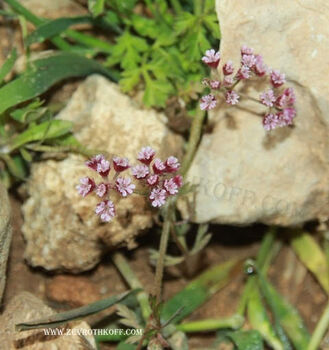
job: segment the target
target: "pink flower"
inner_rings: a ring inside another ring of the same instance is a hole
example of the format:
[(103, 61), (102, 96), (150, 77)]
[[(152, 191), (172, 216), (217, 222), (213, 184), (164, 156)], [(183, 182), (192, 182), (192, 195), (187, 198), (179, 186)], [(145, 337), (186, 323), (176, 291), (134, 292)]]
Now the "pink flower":
[(215, 108), (217, 103), (215, 96), (211, 94), (207, 95), (206, 95), (201, 98), (200, 109), (203, 110), (210, 110)]
[(284, 73), (280, 73), (278, 70), (274, 70), (271, 72), (270, 79), (271, 77), (271, 82), (274, 87), (279, 87), (283, 85), (286, 82), (285, 75)]
[(114, 157), (113, 160), (113, 165), (114, 169), (116, 172), (120, 172), (124, 171), (130, 167), (129, 162), (127, 158)]
[(104, 155), (100, 154), (98, 155), (97, 155), (90, 160), (86, 162), (86, 165), (90, 168), (98, 172), (102, 177), (106, 177), (108, 174), (110, 170), (110, 162), (105, 159)]
[(137, 159), (141, 162), (147, 165), (149, 165), (153, 159), (155, 155), (155, 151), (149, 146), (145, 146), (147, 147), (143, 147), (139, 153)]
[(101, 202), (96, 206), (95, 211), (95, 213), (100, 216), (101, 220), (105, 222), (110, 222), (113, 218), (115, 215), (115, 208), (113, 202), (110, 200), (106, 200)]
[(177, 175), (173, 177), (173, 180), (178, 187), (179, 189), (183, 184), (183, 177), (181, 175)]
[(234, 105), (238, 103), (239, 101), (239, 97), (240, 97), (236, 92), (232, 90), (233, 91), (227, 91), (225, 97), (227, 103), (231, 105)]
[(217, 90), (215, 89), (220, 89), (221, 83), (220, 81), (216, 80), (211, 80), (210, 79), (209, 84), (211, 88), (212, 89)]
[(127, 197), (128, 195), (132, 194), (136, 186), (132, 183), (131, 182), (131, 178), (127, 177), (118, 177), (115, 184), (117, 190), (123, 197)]
[(173, 156), (171, 156), (166, 160), (165, 164), (166, 168), (166, 172), (174, 172), (178, 170), (180, 166), (180, 164), (177, 158)]
[(274, 102), (276, 101), (276, 98), (272, 89), (270, 89), (264, 92), (260, 95), (260, 99), (263, 104), (269, 107), (272, 107)]
[(158, 184), (159, 180), (159, 176), (157, 175), (151, 175), (146, 179), (148, 180), (146, 180), (149, 186), (156, 186)]
[(263, 119), (263, 126), (266, 131), (270, 131), (270, 130), (274, 129), (280, 125), (280, 122), (277, 114), (266, 114)]
[(161, 174), (165, 172), (166, 170), (166, 166), (161, 160), (157, 158), (154, 162), (152, 168), (153, 166), (153, 170), (155, 174)]
[(225, 75), (229, 75), (233, 73), (234, 71), (234, 67), (232, 61), (228, 61), (228, 62), (224, 64), (223, 69), (224, 76)]
[(242, 80), (250, 78), (250, 72), (251, 74), (249, 67), (245, 66), (242, 66), (238, 71), (236, 76), (238, 80)]
[(278, 114), (279, 120), (279, 126), (284, 126), (291, 125), (293, 124), (293, 120), (296, 115), (296, 110), (293, 108), (285, 108), (283, 111)]
[(142, 179), (146, 178), (149, 173), (149, 169), (146, 165), (142, 164), (144, 165), (137, 165), (131, 169), (132, 175), (137, 179)]
[(278, 97), (275, 103), (278, 107), (283, 108), (291, 106), (296, 102), (296, 97), (293, 88), (288, 88), (284, 90), (283, 94)]
[(241, 55), (252, 55), (254, 53), (254, 49), (252, 48), (250, 48), (245, 45), (244, 44), (241, 48)]
[(101, 183), (97, 185), (96, 190), (95, 192), (97, 196), (102, 197), (104, 197), (107, 193), (109, 189), (109, 184)]
[(204, 56), (202, 57), (202, 61), (209, 66), (216, 69), (219, 63), (220, 59), (220, 54), (217, 50), (217, 52), (213, 49), (211, 49), (206, 51)]
[(173, 178), (169, 179), (166, 179), (163, 186), (165, 190), (166, 190), (169, 195), (174, 195), (178, 193), (178, 187)]
[(76, 186), (76, 188), (79, 194), (83, 197), (87, 196), (87, 195), (93, 191), (95, 187), (95, 183), (94, 180), (88, 177), (85, 177), (80, 179), (80, 184)]
[(163, 189), (159, 187), (155, 187), (157, 188), (152, 189), (151, 193), (149, 197), (150, 200), (153, 207), (160, 207), (165, 204), (166, 198), (166, 190)]
[(256, 59), (254, 55), (250, 54), (244, 54), (243, 56), (242, 54), (242, 58), (241, 61), (242, 65), (247, 67), (252, 68), (256, 63)]
[(229, 76), (225, 76), (224, 80), (223, 81), (223, 85), (226, 86), (231, 86), (233, 83), (233, 77)]
[(255, 55), (256, 63), (253, 69), (258, 76), (262, 76), (266, 74), (268, 69), (267, 68), (267, 67), (263, 61), (263, 57), (260, 55)]

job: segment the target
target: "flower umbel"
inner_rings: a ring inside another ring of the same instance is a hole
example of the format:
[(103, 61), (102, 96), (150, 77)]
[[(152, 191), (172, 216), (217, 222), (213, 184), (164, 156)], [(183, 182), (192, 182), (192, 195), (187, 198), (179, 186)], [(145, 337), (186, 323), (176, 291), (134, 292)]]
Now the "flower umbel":
[(164, 205), (169, 196), (176, 195), (183, 184), (183, 179), (181, 175), (172, 175), (180, 169), (180, 164), (177, 158), (173, 156), (168, 157), (164, 162), (159, 158), (153, 159), (156, 153), (149, 145), (141, 149), (137, 156), (137, 160), (141, 163), (136, 165), (131, 168), (131, 172), (135, 179), (135, 184), (130, 176), (118, 176), (130, 167), (128, 158), (112, 157), (112, 165), (114, 170), (112, 178), (110, 178), (111, 162), (106, 159), (104, 155), (97, 155), (86, 162), (87, 167), (97, 172), (100, 176), (102, 181), (96, 184), (95, 180), (89, 177), (80, 178), (80, 184), (76, 186), (78, 193), (84, 197), (93, 192), (103, 200), (96, 205), (95, 212), (103, 222), (110, 222), (116, 216), (115, 206), (110, 196), (114, 195), (126, 198), (134, 193), (137, 183), (142, 187), (142, 192), (148, 191), (147, 197), (153, 207), (160, 207)]
[[(289, 87), (282, 91), (282, 87), (286, 82), (285, 74), (277, 70), (269, 70), (264, 61), (262, 56), (255, 53), (253, 48), (243, 45), (241, 48), (241, 54), (240, 65), (234, 75), (233, 61), (228, 61), (223, 65), (221, 70), (213, 70), (211, 79), (205, 77), (202, 81), (205, 86), (210, 89), (210, 93), (200, 98), (200, 109), (206, 111), (211, 110), (215, 108), (220, 98), (224, 98), (227, 104), (234, 105), (239, 104), (240, 100), (249, 97), (235, 90), (238, 84), (248, 84), (249, 81), (262, 78), (262, 85), (266, 78), (269, 83), (270, 88), (262, 92), (259, 96), (259, 100), (250, 97), (251, 100), (262, 104), (268, 108), (263, 115), (263, 128), (267, 131), (280, 127), (292, 125), (296, 114), (296, 110), (294, 106), (296, 98), (293, 88)], [(201, 60), (213, 68), (217, 68), (220, 61), (220, 54), (213, 49), (207, 51)]]

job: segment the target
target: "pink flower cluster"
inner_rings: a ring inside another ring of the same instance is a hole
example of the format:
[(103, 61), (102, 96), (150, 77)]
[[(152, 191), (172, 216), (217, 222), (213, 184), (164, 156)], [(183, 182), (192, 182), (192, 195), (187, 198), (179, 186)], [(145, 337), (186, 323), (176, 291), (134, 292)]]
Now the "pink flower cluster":
[(286, 81), (285, 75), (276, 70), (270, 70), (265, 64), (261, 55), (255, 54), (253, 49), (242, 45), (240, 65), (234, 75), (234, 67), (232, 61), (227, 61), (222, 67), (221, 73), (217, 70), (221, 57), (220, 53), (212, 49), (206, 51), (205, 55), (202, 57), (202, 61), (214, 70), (215, 79), (211, 79), (205, 78), (202, 83), (211, 89), (211, 93), (202, 97), (200, 101), (200, 106), (201, 110), (210, 110), (215, 108), (217, 104), (217, 96), (220, 94), (224, 96), (226, 103), (233, 105), (239, 104), (240, 96), (234, 89), (240, 81), (266, 76), (269, 76), (271, 88), (263, 92), (260, 96), (259, 102), (269, 108), (263, 118), (263, 125), (265, 130), (271, 130), (280, 127), (293, 124), (293, 120), (296, 115), (296, 111), (294, 106), (296, 99), (293, 88), (281, 89)]
[[(153, 207), (160, 207), (165, 204), (166, 200), (169, 196), (176, 195), (183, 183), (183, 179), (181, 175), (173, 175), (179, 170), (180, 164), (175, 156), (171, 156), (163, 162), (159, 158), (155, 158), (155, 152), (151, 147), (147, 146), (142, 148), (138, 155), (137, 159), (140, 163), (132, 167), (127, 158), (113, 157), (112, 164), (102, 155), (97, 155), (86, 162), (86, 166), (98, 173), (103, 181), (96, 183), (93, 178), (85, 177), (80, 179), (80, 184), (76, 186), (78, 193), (84, 197), (93, 192), (103, 200), (95, 207), (95, 213), (100, 216), (101, 220), (105, 222), (111, 221), (116, 214), (114, 204), (110, 198), (110, 192), (115, 191), (122, 197), (127, 197), (133, 193), (137, 186), (132, 182), (132, 178), (128, 176), (121, 176), (121, 173), (130, 168), (133, 176), (142, 186), (148, 190), (148, 197)], [(112, 179), (109, 179), (109, 175), (112, 168), (115, 170)]]

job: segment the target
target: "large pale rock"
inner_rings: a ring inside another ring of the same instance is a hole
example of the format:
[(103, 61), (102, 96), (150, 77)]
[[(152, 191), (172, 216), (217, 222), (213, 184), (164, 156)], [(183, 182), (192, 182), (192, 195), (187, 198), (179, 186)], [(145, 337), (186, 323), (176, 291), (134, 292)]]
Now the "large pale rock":
[[(27, 292), (23, 292), (13, 298), (6, 308), (4, 313), (0, 317), (0, 339), (1, 349), (12, 350), (20, 349), (29, 350), (57, 350), (66, 349), (75, 350), (96, 348), (96, 346), (92, 331), (87, 323), (83, 321), (78, 321), (70, 324), (70, 335), (65, 336), (46, 334), (43, 329), (39, 329), (20, 332), (15, 330), (15, 324), (37, 320), (55, 314), (55, 311), (48, 307), (39, 299)], [(57, 328), (66, 332), (64, 325)], [(84, 335), (79, 337), (78, 332)]]
[[(23, 232), (27, 243), (25, 256), (31, 265), (43, 267), (50, 270), (63, 268), (75, 272), (91, 269), (99, 261), (104, 248), (103, 242), (110, 247), (121, 245), (134, 246), (134, 237), (141, 231), (151, 226), (153, 210), (143, 196), (133, 195), (125, 199), (111, 197), (115, 203), (117, 216), (111, 223), (102, 224), (93, 211), (100, 199), (92, 195), (85, 198), (80, 197), (75, 188), (81, 177), (88, 176), (95, 177), (95, 173), (84, 165), (85, 160), (82, 156), (71, 155), (62, 161), (51, 160), (33, 165), (28, 186), (29, 198), (23, 207), (24, 218)], [(132, 102), (130, 98), (122, 94), (117, 86), (100, 76), (95, 75), (88, 78), (76, 91), (65, 109), (60, 113), (59, 118), (73, 121), (75, 134), (79, 141), (90, 149), (104, 150), (109, 155), (127, 156), (133, 163), (141, 146), (149, 145), (156, 149), (160, 158), (173, 154), (180, 156), (182, 140), (167, 129), (165, 116), (152, 110), (142, 110)]]
[(10, 205), (6, 189), (0, 181), (0, 304), (1, 302), (4, 291), (6, 279), (6, 270), (11, 240), (10, 212)]
[[(258, 222), (288, 226), (299, 224), (308, 220), (319, 218), (324, 219), (328, 217), (329, 171), (329, 104), (328, 100), (329, 88), (327, 77), (329, 70), (328, 58), (329, 36), (329, 6), (326, 0), (313, 1), (309, 0), (294, 1), (278, 0), (218, 0), (216, 5), (222, 34), (221, 47), (222, 63), (231, 58), (237, 67), (240, 59), (240, 47), (244, 44), (254, 48), (256, 52), (262, 54), (269, 67), (285, 72), (288, 78), (288, 85), (294, 87), (297, 93), (297, 116), (294, 127), (278, 129), (269, 133), (263, 130), (259, 114), (264, 112), (263, 106), (251, 102), (243, 102), (237, 107), (222, 104), (210, 116), (213, 127), (212, 132), (204, 136), (188, 176), (191, 181), (201, 184), (195, 198), (194, 213), (190, 209), (190, 214), (196, 222), (212, 222), (234, 224), (246, 224)], [(266, 85), (262, 84), (242, 85), (238, 90), (257, 98)]]

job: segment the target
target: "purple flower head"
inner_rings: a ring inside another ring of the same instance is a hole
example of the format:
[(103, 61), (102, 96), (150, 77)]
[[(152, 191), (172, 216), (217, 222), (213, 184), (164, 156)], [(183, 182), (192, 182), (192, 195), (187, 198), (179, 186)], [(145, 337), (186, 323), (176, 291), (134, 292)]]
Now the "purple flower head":
[(242, 56), (241, 63), (242, 65), (250, 68), (254, 67), (257, 61), (255, 56), (251, 54), (243, 54)]
[(166, 198), (166, 194), (167, 196), (166, 190), (165, 190), (160, 187), (155, 187), (157, 188), (152, 189), (151, 193), (149, 197), (150, 200), (153, 207), (160, 207), (165, 204)]
[(217, 52), (213, 49), (211, 49), (206, 51), (204, 56), (202, 57), (202, 61), (206, 64), (212, 68), (216, 69), (217, 68), (220, 61), (220, 54), (217, 50)]
[(161, 174), (165, 172), (166, 172), (166, 167), (165, 163), (163, 163), (158, 157), (154, 162), (152, 167), (155, 174)]
[(267, 73), (268, 69), (264, 62), (263, 61), (263, 57), (260, 55), (255, 55), (256, 62), (254, 67), (253, 68), (253, 69), (257, 76), (263, 76)]
[(115, 171), (117, 172), (121, 172), (126, 170), (130, 167), (129, 162), (127, 158), (114, 157), (113, 160), (113, 166)]
[(227, 87), (231, 86), (233, 83), (233, 77), (229, 76), (225, 76), (224, 80), (223, 81), (223, 85)]
[(277, 114), (266, 114), (263, 119), (263, 126), (266, 131), (269, 131), (278, 127), (279, 125), (280, 127), (280, 122)]
[(87, 196), (87, 195), (93, 191), (95, 187), (95, 183), (94, 180), (88, 177), (85, 177), (80, 179), (80, 184), (76, 186), (76, 188), (79, 194), (83, 197)]
[(283, 94), (278, 97), (275, 104), (280, 108), (284, 108), (293, 106), (296, 101), (296, 97), (293, 88), (288, 88), (284, 90)]
[(146, 165), (142, 164), (143, 165), (137, 165), (131, 169), (131, 172), (134, 177), (139, 180), (141, 179), (145, 179), (149, 174), (149, 169)]
[(252, 48), (250, 48), (245, 45), (244, 44), (241, 48), (241, 55), (252, 55), (254, 53), (254, 49)]
[(226, 102), (227, 103), (231, 105), (234, 105), (238, 103), (239, 101), (239, 97), (240, 97), (236, 92), (232, 90), (233, 91), (227, 91), (225, 96)]
[(173, 156), (171, 156), (165, 161), (166, 171), (167, 172), (172, 173), (170, 172), (175, 172), (179, 169), (180, 165), (180, 164), (177, 158)]
[(87, 167), (88, 167), (98, 172), (102, 177), (106, 177), (109, 174), (110, 170), (110, 162), (105, 159), (104, 155), (100, 154), (98, 155), (97, 155), (90, 160), (86, 162)]
[(148, 185), (152, 187), (157, 185), (159, 182), (159, 176), (157, 175), (150, 175), (147, 179), (147, 181), (146, 179)]
[(175, 182), (178, 187), (178, 188), (182, 187), (183, 183), (183, 177), (181, 175), (177, 175), (173, 177), (173, 181)]
[(176, 183), (173, 178), (169, 179), (166, 179), (163, 186), (166, 191), (168, 194), (169, 195), (174, 195), (178, 193), (178, 187)]
[(228, 61), (228, 62), (224, 64), (223, 69), (223, 74), (226, 75), (231, 75), (234, 71), (234, 67), (232, 61)]
[(211, 88), (211, 89), (216, 90), (220, 89), (221, 85), (221, 82), (217, 80), (211, 80), (210, 79), (209, 84)]
[(102, 198), (103, 197), (108, 193), (110, 187), (109, 184), (103, 183), (99, 183), (101, 184), (98, 184), (95, 191), (96, 195)]
[(132, 194), (136, 186), (132, 183), (131, 182), (131, 178), (127, 177), (120, 177), (116, 179), (115, 185), (116, 189), (123, 197), (127, 197), (128, 195)]
[(276, 101), (276, 96), (275, 98), (274, 91), (271, 89), (268, 90), (264, 92), (260, 95), (260, 99), (263, 104), (269, 107), (272, 107), (274, 102)]
[(105, 222), (110, 222), (113, 218), (115, 215), (115, 208), (113, 202), (110, 200), (106, 200), (104, 201), (103, 201), (98, 204), (97, 205), (95, 209), (95, 213), (100, 216), (101, 220)]
[(202, 97), (200, 101), (200, 109), (203, 110), (210, 110), (215, 108), (217, 103), (217, 101), (214, 95), (210, 94)]
[(249, 67), (246, 66), (242, 66), (238, 71), (236, 77), (239, 80), (244, 80), (250, 78), (250, 74), (251, 72), (249, 68)]
[(280, 73), (278, 70), (274, 70), (271, 72), (270, 79), (271, 77), (271, 82), (274, 87), (279, 87), (283, 85), (286, 82), (285, 75), (284, 73)]
[(147, 165), (149, 165), (153, 159), (155, 155), (155, 151), (149, 146), (145, 146), (147, 147), (143, 147), (139, 153), (137, 159), (141, 162)]

